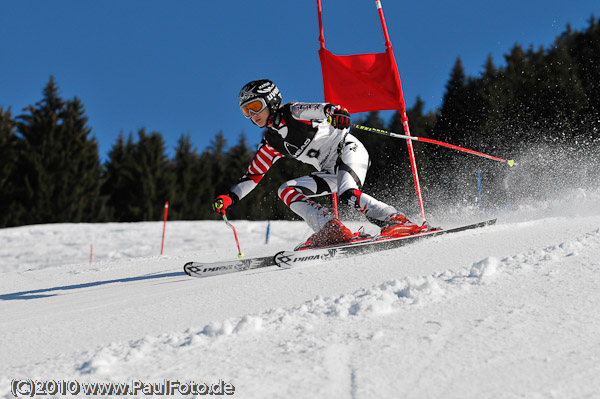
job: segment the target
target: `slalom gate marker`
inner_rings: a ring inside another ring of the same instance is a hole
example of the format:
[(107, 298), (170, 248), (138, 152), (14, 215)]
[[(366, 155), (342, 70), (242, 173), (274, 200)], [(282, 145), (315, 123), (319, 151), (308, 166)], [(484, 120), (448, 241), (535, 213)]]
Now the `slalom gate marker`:
[(268, 244), (270, 235), (270, 231), (271, 225), (270, 220), (269, 220), (267, 225), (265, 241), (265, 244)]
[(165, 236), (167, 219), (168, 211), (168, 201), (166, 201), (164, 207), (164, 215), (163, 232), (162, 237), (161, 250), (160, 254), (163, 255), (164, 247)]

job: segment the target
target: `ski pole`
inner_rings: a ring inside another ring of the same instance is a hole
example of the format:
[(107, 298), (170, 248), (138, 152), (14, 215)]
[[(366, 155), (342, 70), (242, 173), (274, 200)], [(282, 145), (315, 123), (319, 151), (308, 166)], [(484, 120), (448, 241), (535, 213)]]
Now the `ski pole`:
[(223, 219), (225, 222), (233, 231), (237, 246), (238, 250), (238, 258), (242, 258), (244, 257), (244, 253), (241, 250), (239, 241), (235, 227), (229, 222), (225, 214), (223, 214)]
[(507, 160), (479, 152), (443, 142), (436, 140), (420, 137), (403, 135), (387, 131), (384, 130), (356, 124), (352, 124), (352, 127), (367, 131), (392, 137), (417, 141), (430, 143), (450, 148), (497, 161), (508, 164), (509, 168), (518, 164), (513, 160)]

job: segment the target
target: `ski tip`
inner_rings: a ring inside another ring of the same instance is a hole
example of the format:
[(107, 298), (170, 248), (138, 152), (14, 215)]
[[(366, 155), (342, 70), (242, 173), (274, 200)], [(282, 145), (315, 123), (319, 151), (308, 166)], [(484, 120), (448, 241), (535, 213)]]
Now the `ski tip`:
[(192, 265), (193, 263), (194, 262), (190, 262), (186, 263), (183, 267), (184, 272), (189, 276), (191, 276), (191, 275), (188, 271), (188, 266)]

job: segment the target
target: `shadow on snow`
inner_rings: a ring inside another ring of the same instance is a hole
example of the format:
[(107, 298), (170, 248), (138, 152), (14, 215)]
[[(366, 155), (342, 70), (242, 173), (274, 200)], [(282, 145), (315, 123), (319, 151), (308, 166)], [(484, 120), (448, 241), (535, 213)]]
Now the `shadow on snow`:
[(173, 272), (169, 273), (152, 274), (141, 276), (94, 282), (55, 287), (6, 294), (0, 295), (0, 300), (26, 300), (43, 298), (58, 295), (52, 292), (61, 291), (73, 290), (98, 286), (116, 283), (124, 283), (172, 277), (183, 276), (187, 275), (183, 272)]

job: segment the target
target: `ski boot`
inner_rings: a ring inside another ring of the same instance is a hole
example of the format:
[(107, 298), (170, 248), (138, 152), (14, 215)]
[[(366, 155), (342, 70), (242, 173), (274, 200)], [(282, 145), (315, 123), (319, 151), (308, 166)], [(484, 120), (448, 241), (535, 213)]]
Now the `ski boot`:
[(405, 236), (427, 231), (430, 227), (425, 223), (420, 226), (412, 222), (408, 219), (401, 213), (396, 213), (391, 215), (387, 218), (386, 222), (380, 233), (380, 236), (387, 237), (394, 237)]
[(322, 229), (309, 237), (303, 247), (316, 247), (337, 244), (349, 241), (354, 237), (353, 233), (337, 219), (332, 219), (326, 223)]

